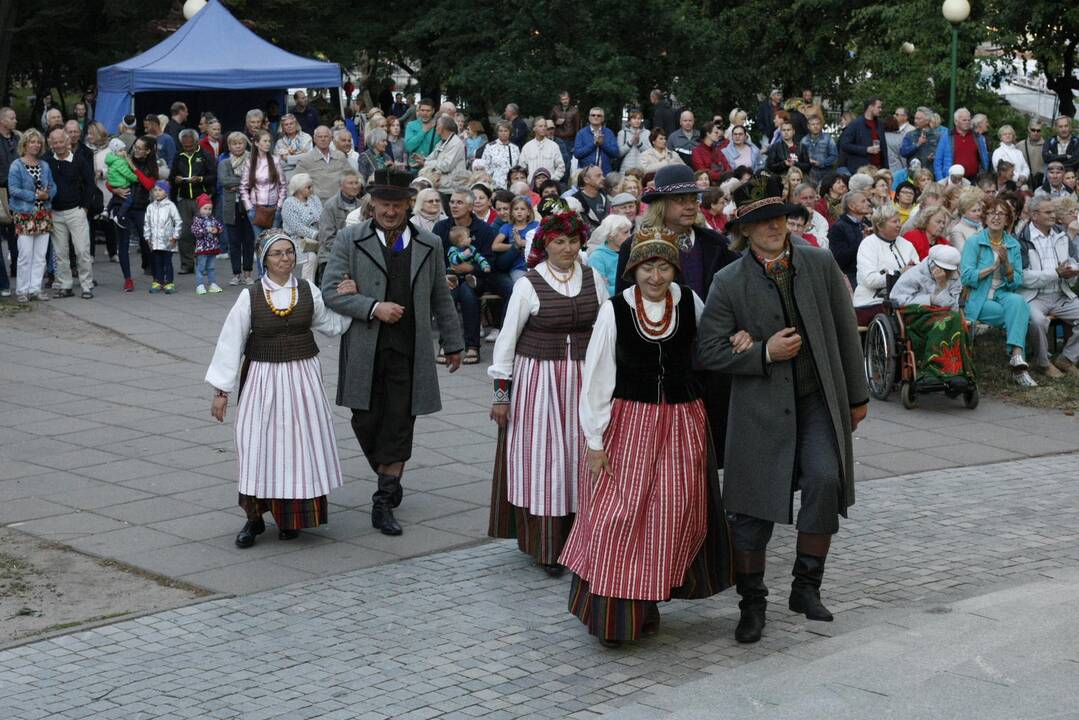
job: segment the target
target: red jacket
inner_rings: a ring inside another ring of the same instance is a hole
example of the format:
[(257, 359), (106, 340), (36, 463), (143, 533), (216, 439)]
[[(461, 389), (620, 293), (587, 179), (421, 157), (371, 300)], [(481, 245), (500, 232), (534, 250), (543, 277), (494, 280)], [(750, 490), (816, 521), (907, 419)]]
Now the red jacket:
[(693, 151), (691, 157), (691, 166), (696, 173), (702, 170), (708, 171), (711, 182), (718, 183), (722, 175), (731, 170), (728, 162), (718, 145), (710, 147), (701, 142)]
[[(213, 161), (216, 163), (219, 153), (214, 151), (213, 145), (210, 142), (208, 137), (204, 137), (199, 141), (199, 146), (203, 148)], [(218, 141), (220, 149), (225, 149), (225, 140), (223, 138)]]

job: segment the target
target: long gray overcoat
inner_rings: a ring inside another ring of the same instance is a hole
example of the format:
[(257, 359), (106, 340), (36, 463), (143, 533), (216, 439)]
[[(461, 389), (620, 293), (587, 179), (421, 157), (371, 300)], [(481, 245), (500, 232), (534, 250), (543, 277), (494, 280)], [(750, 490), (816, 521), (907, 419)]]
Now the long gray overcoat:
[[(726, 439), (723, 499), (727, 511), (787, 524), (793, 523), (793, 488), (796, 436), (796, 397), (792, 361), (768, 364), (764, 361), (766, 340), (787, 325), (779, 289), (756, 260), (748, 254), (723, 268), (715, 275), (698, 329), (698, 358), (706, 368), (732, 374), (732, 388)], [(838, 442), (844, 492), (840, 507), (844, 515), (855, 499), (850, 409), (869, 400), (855, 313), (841, 273), (830, 251), (796, 244), (791, 246), (791, 260), (795, 272), (793, 290)], [(734, 355), (728, 338), (740, 330), (745, 330), (755, 339), (752, 349)]]
[[(367, 320), (375, 303), (385, 299), (388, 275), (379, 239), (370, 220), (345, 228), (338, 233), (323, 278), (322, 291), (325, 304), (337, 312), (353, 318), (352, 325), (340, 342), (339, 380), (336, 401), (338, 405), (363, 410), (370, 409), (375, 356), (382, 323), (376, 319)], [(447, 354), (463, 350), (464, 342), (456, 308), (445, 281), (445, 260), (440, 239), (431, 233), (418, 229), (410, 223), (412, 249), (411, 264), (412, 302), (407, 311), (415, 315), (415, 340), (413, 361), (412, 414), (419, 415), (434, 413), (441, 409), (430, 319), (433, 314), (438, 324), (441, 343)], [(339, 295), (335, 289), (346, 273), (357, 283), (359, 294)]]

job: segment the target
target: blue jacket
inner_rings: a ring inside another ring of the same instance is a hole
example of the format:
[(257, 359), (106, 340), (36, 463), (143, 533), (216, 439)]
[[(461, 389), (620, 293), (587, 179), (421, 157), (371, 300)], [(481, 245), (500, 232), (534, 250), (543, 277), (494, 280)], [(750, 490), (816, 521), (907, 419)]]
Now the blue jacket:
[(594, 136), (591, 126), (587, 126), (580, 129), (576, 136), (573, 151), (574, 156), (578, 159), (578, 166), (582, 168), (593, 165), (599, 165), (605, 175), (612, 170), (611, 162), (620, 155), (616, 137), (613, 131), (608, 128), (604, 127), (602, 144), (596, 145)]
[[(988, 230), (983, 229), (969, 238), (963, 246), (960, 267), (960, 278), (963, 285), (971, 289), (966, 301), (965, 310), (968, 320), (974, 321), (980, 318), (980, 312), (987, 300), (993, 278), (992, 274), (980, 279), (978, 273), (993, 264), (996, 254), (990, 244)], [(1013, 269), (1012, 279), (1003, 278), (1004, 282), (996, 292), (1018, 292), (1022, 284), (1023, 270), (1020, 242), (1011, 234), (1006, 232), (1003, 239), (1008, 250), (1008, 259)]]
[[(936, 148), (933, 169), (935, 176), (938, 181), (946, 179), (950, 168), (954, 163), (953, 158), (953, 149), (951, 139), (953, 131), (942, 131)], [(986, 171), (989, 166), (989, 156), (984, 137), (975, 133), (975, 137), (979, 158), (979, 171)]]
[[(36, 199), (35, 182), (20, 157), (11, 162), (8, 175), (9, 206), (12, 212), (23, 213), (33, 213)], [(46, 208), (50, 207), (51, 201), (57, 193), (57, 187), (48, 164), (40, 158), (38, 164), (41, 169), (41, 183), (48, 190), (49, 200), (44, 202)]]
[[(936, 148), (939, 142), (939, 136), (943, 133), (941, 129), (926, 128), (925, 130), (917, 129), (911, 130), (904, 137), (900, 149), (900, 153), (908, 162), (913, 159), (918, 159), (922, 167), (929, 170), (933, 169), (932, 161), (935, 157)], [(926, 135), (926, 142), (921, 145), (918, 144), (918, 139), (924, 131)]]
[(805, 149), (810, 160), (816, 160), (818, 164), (812, 168), (819, 173), (826, 173), (833, 170), (838, 158), (838, 151), (834, 141), (829, 134), (822, 132), (816, 139), (810, 134), (805, 135), (801, 141), (800, 146)]
[[(840, 137), (839, 148), (841, 155), (840, 164), (849, 169), (852, 174), (857, 172), (858, 168), (871, 163), (866, 149), (873, 144), (872, 134), (864, 116), (860, 116), (847, 125)], [(881, 168), (889, 168), (883, 121), (878, 118), (877, 125), (880, 150), (879, 156)]]

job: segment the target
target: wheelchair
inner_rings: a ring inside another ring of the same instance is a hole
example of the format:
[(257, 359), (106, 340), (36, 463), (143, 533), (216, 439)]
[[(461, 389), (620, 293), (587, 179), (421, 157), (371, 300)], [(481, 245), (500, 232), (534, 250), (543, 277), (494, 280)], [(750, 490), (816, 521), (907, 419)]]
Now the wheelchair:
[(903, 406), (908, 410), (917, 407), (917, 395), (941, 391), (949, 398), (963, 397), (965, 407), (972, 410), (979, 405), (979, 393), (976, 383), (965, 378), (953, 378), (947, 381), (926, 377), (920, 377), (911, 342), (906, 334), (902, 315), (890, 301), (885, 301), (882, 312), (876, 315), (866, 327), (864, 349), (864, 365), (870, 393), (875, 399), (886, 401), (891, 393), (898, 388)]

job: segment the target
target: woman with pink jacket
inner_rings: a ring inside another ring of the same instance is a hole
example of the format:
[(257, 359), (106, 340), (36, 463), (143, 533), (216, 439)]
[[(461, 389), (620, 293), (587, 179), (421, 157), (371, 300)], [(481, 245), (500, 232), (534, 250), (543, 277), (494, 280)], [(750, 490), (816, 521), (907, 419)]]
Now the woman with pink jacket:
[[(264, 229), (281, 226), (281, 208), (287, 196), (285, 175), (279, 159), (271, 155), (272, 137), (268, 131), (263, 130), (255, 136), (250, 159), (244, 164), (241, 174), (240, 192), (243, 204), (256, 235)], [(272, 222), (266, 218), (256, 218), (258, 208), (273, 208), (274, 212)]]

